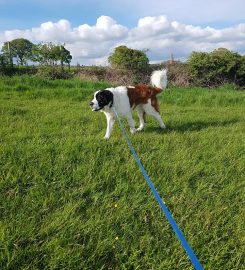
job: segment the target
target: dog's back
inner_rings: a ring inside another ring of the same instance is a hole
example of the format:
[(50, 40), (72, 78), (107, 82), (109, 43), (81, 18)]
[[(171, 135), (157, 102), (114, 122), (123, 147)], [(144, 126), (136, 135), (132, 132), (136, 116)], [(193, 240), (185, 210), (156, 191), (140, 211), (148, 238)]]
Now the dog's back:
[[(167, 71), (168, 70), (164, 69), (162, 70), (154, 71), (151, 76), (151, 86), (143, 84), (137, 84), (132, 86), (128, 86), (127, 89), (128, 89), (127, 93), (129, 98), (131, 108), (135, 108), (137, 105), (141, 104), (145, 104), (150, 100), (154, 103), (158, 104), (157, 103), (156, 95), (160, 93), (166, 88), (167, 84)], [(155, 107), (158, 108), (158, 106)]]
[(129, 87), (127, 87), (128, 91), (127, 92), (129, 99), (130, 103), (130, 107), (133, 108), (140, 104), (146, 104), (148, 101), (149, 100), (155, 99), (155, 96), (163, 91), (162, 90), (162, 89), (150, 86), (143, 84), (139, 84)]

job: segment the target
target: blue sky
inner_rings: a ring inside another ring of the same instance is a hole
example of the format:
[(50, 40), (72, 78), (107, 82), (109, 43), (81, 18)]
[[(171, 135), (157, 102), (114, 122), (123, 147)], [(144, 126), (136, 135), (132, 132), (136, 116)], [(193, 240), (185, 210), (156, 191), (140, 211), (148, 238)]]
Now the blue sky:
[(56, 21), (60, 19), (68, 19), (73, 25), (78, 25), (82, 23), (94, 24), (99, 16), (106, 15), (114, 18), (118, 22), (132, 28), (136, 24), (138, 19), (145, 16), (151, 16), (166, 15), (171, 20), (176, 20), (184, 23), (204, 26), (207, 25), (219, 28), (234, 25), (245, 21), (245, 5), (244, 0), (215, 0), (211, 1), (195, 0), (172, 0), (131, 1), (127, 0), (123, 1), (101, 0), (39, 0), (0, 0), (0, 30), (23, 29), (37, 26), (43, 22), (48, 21)]
[[(124, 44), (138, 49), (149, 48), (149, 56), (151, 61), (160, 61), (166, 59), (172, 49), (177, 58), (185, 59), (192, 50), (211, 50), (226, 44), (229, 49), (243, 53), (245, 35), (243, 26), (245, 22), (245, 0), (208, 0), (204, 1), (198, 0), (143, 0), (139, 1), (121, 0), (41, 0), (0, 0), (0, 46), (7, 40), (23, 36), (35, 42), (50, 41), (65, 43), (74, 55), (73, 60), (88, 63), (105, 63), (106, 58), (116, 45)], [(101, 42), (97, 48), (91, 49), (94, 41)]]

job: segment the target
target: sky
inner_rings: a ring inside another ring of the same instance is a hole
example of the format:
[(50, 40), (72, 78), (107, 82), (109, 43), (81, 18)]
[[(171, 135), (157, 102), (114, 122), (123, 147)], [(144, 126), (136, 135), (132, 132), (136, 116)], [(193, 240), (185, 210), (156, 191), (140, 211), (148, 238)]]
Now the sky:
[(143, 0), (139, 1), (133, 0), (36, 0), (0, 0), (0, 47), (7, 41), (22, 37), (28, 39), (34, 43), (45, 42), (52, 42), (63, 44), (71, 52), (73, 59), (71, 63), (85, 65), (106, 65), (108, 56), (112, 53), (115, 47), (122, 45), (135, 49), (143, 50), (147, 49), (147, 55), (151, 63), (157, 63), (167, 60), (172, 53), (176, 60), (185, 61), (192, 51), (211, 51), (220, 47), (224, 47), (245, 55), (245, 0), (239, 0)]

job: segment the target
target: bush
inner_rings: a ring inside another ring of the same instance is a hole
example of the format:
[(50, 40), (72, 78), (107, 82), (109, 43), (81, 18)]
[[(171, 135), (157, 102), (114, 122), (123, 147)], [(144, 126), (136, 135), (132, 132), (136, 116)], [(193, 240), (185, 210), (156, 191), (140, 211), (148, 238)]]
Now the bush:
[(91, 67), (81, 67), (77, 75), (79, 79), (89, 81), (106, 81), (113, 84), (121, 84), (123, 85), (128, 84), (132, 84), (135, 80), (135, 75), (133, 72), (126, 70), (117, 69), (113, 69), (109, 67), (103, 67), (93, 66)]
[(33, 66), (12, 66), (14, 67), (8, 66), (0, 66), (0, 75), (12, 76), (17, 75), (33, 75), (37, 73), (37, 67)]
[(236, 82), (239, 86), (243, 86), (244, 88), (245, 84), (245, 56), (242, 56), (240, 60), (240, 64), (236, 74)]
[(37, 75), (38, 76), (48, 79), (53, 79), (51, 80), (58, 79), (69, 79), (73, 76), (72, 75), (70, 72), (63, 69), (59, 66), (39, 66), (38, 70)]
[[(227, 83), (236, 83), (237, 81), (238, 71), (241, 65), (241, 56), (237, 53), (228, 50), (223, 48), (218, 49), (213, 51), (209, 53), (203, 52), (193, 52), (187, 61), (190, 75), (190, 79), (193, 84), (203, 86), (211, 87), (221, 85)], [(241, 75), (244, 72), (241, 70)]]

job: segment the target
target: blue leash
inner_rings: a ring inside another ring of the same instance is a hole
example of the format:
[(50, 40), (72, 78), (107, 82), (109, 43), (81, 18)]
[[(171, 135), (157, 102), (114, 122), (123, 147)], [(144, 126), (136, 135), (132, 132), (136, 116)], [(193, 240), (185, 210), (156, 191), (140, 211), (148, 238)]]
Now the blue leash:
[(159, 204), (162, 209), (162, 210), (169, 222), (172, 227), (172, 228), (180, 241), (182, 245), (190, 259), (193, 265), (196, 270), (203, 270), (202, 265), (201, 265), (192, 249), (189, 245), (183, 234), (179, 228), (171, 214), (164, 203), (163, 202), (160, 196), (156, 190), (148, 175), (140, 161), (136, 153), (128, 136), (115, 109), (113, 108), (112, 108), (117, 119), (119, 123), (121, 131), (122, 131), (126, 139), (130, 149), (134, 157), (144, 176), (155, 197)]

